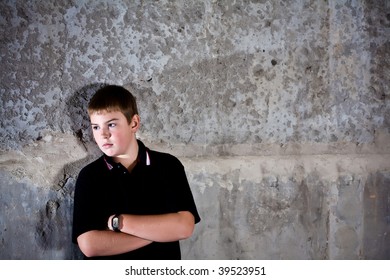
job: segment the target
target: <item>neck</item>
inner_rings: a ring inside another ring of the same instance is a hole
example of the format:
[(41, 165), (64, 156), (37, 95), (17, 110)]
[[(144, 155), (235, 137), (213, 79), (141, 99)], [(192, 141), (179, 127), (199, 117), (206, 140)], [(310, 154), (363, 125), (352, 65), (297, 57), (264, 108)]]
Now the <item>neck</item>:
[(139, 147), (137, 141), (134, 141), (134, 145), (132, 145), (127, 153), (125, 154), (114, 158), (114, 161), (120, 163), (130, 171), (134, 168), (137, 163)]

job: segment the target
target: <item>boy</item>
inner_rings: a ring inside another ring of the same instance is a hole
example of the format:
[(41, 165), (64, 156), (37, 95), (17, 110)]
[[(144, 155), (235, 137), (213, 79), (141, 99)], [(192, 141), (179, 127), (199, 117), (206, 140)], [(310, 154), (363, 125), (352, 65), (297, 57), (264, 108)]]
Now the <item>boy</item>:
[(195, 225), (200, 219), (185, 173), (184, 168), (178, 159), (171, 155), (150, 150), (140, 141), (136, 139), (136, 133), (140, 126), (140, 120), (135, 99), (129, 91), (119, 86), (107, 85), (97, 91), (90, 101), (88, 111), (95, 141), (104, 155), (82, 169), (78, 177), (75, 192), (72, 241), (77, 243), (86, 258), (103, 259), (181, 259), (179, 240), (191, 237)]

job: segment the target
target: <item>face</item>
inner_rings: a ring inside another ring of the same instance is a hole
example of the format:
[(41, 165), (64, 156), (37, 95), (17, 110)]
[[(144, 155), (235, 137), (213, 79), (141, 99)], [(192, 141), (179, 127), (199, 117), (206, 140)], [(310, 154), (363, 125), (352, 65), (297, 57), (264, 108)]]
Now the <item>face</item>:
[(135, 134), (139, 126), (139, 119), (138, 114), (134, 116), (130, 125), (122, 112), (117, 111), (111, 112), (104, 111), (102, 112), (94, 113), (90, 115), (90, 119), (94, 138), (101, 151), (108, 156), (118, 159), (131, 156), (134, 146), (136, 149), (136, 141)]

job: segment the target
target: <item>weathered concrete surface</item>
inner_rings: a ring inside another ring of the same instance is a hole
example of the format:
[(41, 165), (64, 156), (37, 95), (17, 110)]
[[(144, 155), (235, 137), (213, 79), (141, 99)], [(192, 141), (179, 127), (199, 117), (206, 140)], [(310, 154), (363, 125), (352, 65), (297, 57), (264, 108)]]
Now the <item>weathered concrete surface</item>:
[[(204, 220), (200, 231), (190, 247), (189, 256), (223, 259), (251, 259), (255, 258), (268, 259), (339, 259), (382, 258), (387, 256), (389, 241), (386, 235), (389, 227), (385, 217), (389, 218), (388, 200), (390, 196), (386, 188), (378, 195), (378, 186), (389, 186), (389, 174), (375, 171), (390, 167), (388, 156), (367, 155), (361, 156), (315, 155), (317, 156), (279, 156), (228, 158), (221, 158), (217, 160), (194, 159), (183, 161), (186, 165), (192, 167), (188, 178), (194, 187)], [(371, 244), (375, 242), (385, 247), (375, 249), (375, 254), (369, 253)], [(362, 242), (363, 237), (373, 240)], [(375, 213), (379, 208), (382, 213)], [(381, 204), (380, 208), (373, 204)], [(375, 222), (374, 216), (380, 220)], [(371, 231), (377, 232), (372, 236)], [(373, 229), (371, 223), (376, 224)]]
[(133, 91), (139, 102), (142, 124), (139, 137), (151, 147), (173, 153), (182, 159), (203, 219), (192, 238), (183, 242), (183, 256), (190, 259), (390, 259), (390, 202), (390, 66), (390, 5), (388, 1), (133, 1), (17, 1), (6, 0), (0, 2), (0, 95), (0, 259), (70, 259), (80, 257), (77, 248), (70, 243), (72, 202), (74, 183), (81, 167), (97, 156), (98, 152), (91, 139), (85, 105), (95, 90), (104, 83), (123, 84)]

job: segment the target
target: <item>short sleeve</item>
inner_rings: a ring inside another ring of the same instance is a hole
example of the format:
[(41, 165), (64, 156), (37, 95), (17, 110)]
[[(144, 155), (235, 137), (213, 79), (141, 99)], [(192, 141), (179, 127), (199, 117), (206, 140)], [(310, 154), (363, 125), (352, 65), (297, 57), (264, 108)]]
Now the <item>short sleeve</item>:
[(174, 190), (176, 203), (177, 207), (177, 211), (188, 211), (192, 213), (195, 219), (195, 223), (199, 223), (201, 219), (199, 215), (189, 183), (186, 175), (185, 168), (179, 160), (175, 158), (173, 165), (172, 183), (174, 184)]
[(76, 182), (74, 199), (73, 218), (72, 241), (77, 244), (77, 237), (83, 233), (91, 230), (100, 229), (102, 230), (106, 228), (106, 221), (104, 213), (102, 211), (102, 196), (97, 188), (98, 184), (95, 182), (94, 175), (92, 168), (88, 167), (81, 170)]

